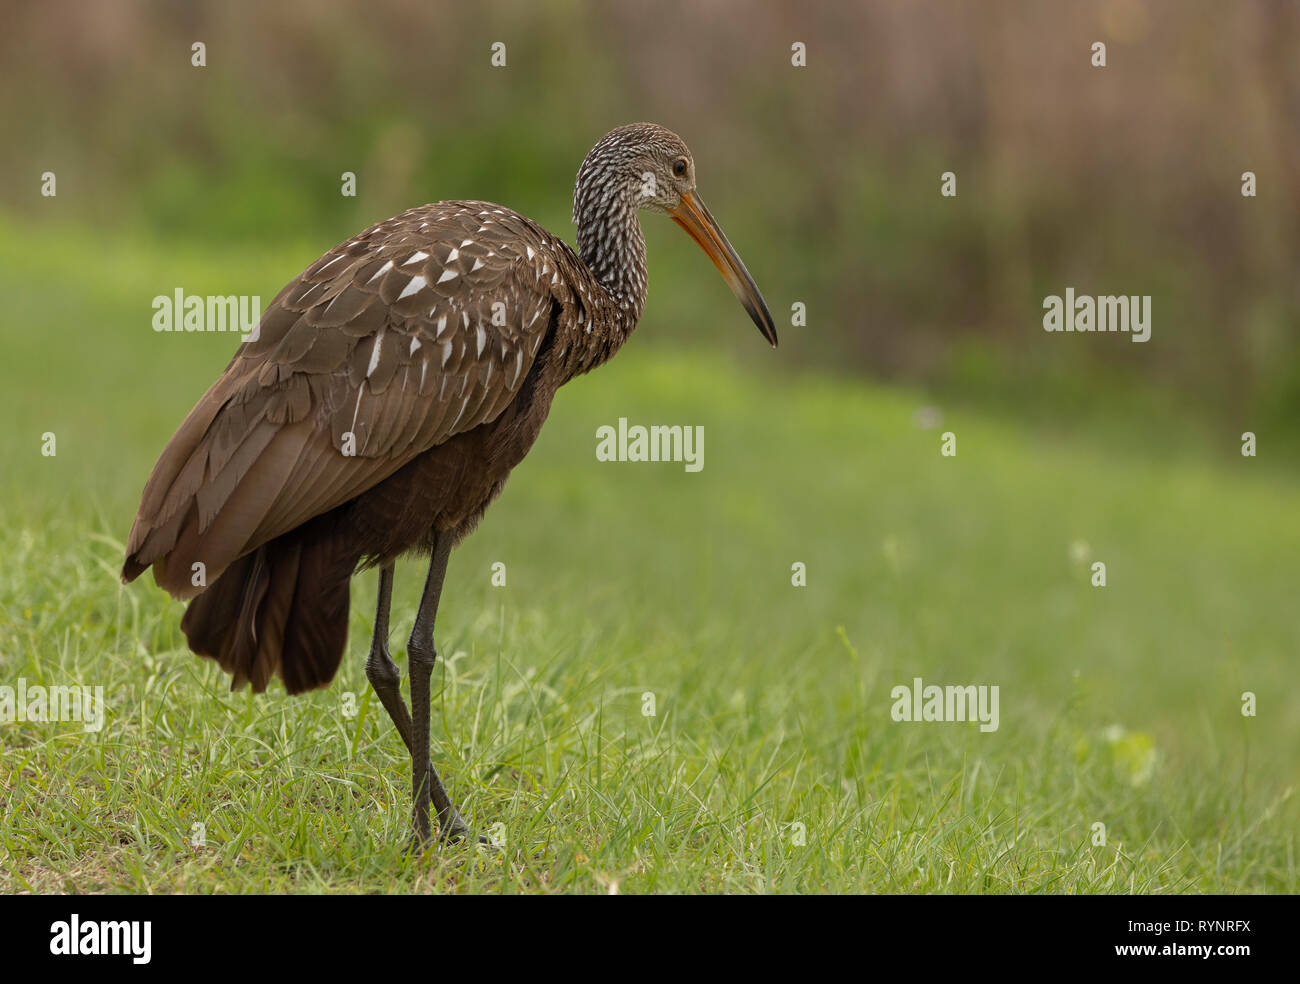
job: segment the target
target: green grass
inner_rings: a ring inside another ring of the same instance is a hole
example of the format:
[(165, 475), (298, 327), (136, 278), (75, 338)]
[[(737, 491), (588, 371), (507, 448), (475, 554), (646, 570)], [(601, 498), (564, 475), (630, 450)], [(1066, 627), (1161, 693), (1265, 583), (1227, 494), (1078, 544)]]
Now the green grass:
[[(478, 829), (504, 833), (505, 848), (448, 847), (408, 859), (409, 773), (405, 751), (363, 677), (376, 575), (355, 579), (350, 651), (332, 688), (301, 697), (232, 693), (218, 668), (187, 653), (178, 624), (183, 609), (145, 579), (125, 589), (115, 577), (141, 485), (166, 438), (230, 354), (233, 338), (154, 335), (148, 299), (171, 290), (270, 295), (323, 244), (226, 255), (121, 242), (104, 258), (75, 234), (5, 228), (0, 239), (6, 426), (0, 434), (0, 683), (102, 685), (110, 710), (102, 732), (86, 735), (75, 723), (0, 725), (0, 891), (197, 892), (1284, 892), (1297, 891), (1296, 748), (1300, 743), (1294, 572), (1300, 541), (1296, 476), (1252, 461), (1118, 454), (1098, 440), (1062, 439), (995, 417), (949, 414), (940, 429), (957, 433), (958, 456), (940, 457), (938, 432), (913, 426), (918, 397), (906, 391), (782, 373), (758, 340), (745, 367), (701, 351), (674, 354), (653, 342), (656, 289), (699, 293), (701, 335), (753, 330), (703, 264), (690, 281), (656, 282), (643, 330), (612, 364), (562, 390), (543, 435), (477, 533), (453, 555), (437, 633), (433, 755), (454, 798)], [(594, 430), (617, 419), (705, 426), (705, 469), (596, 462)], [(890, 689), (919, 676), (929, 683), (999, 685), (1001, 727), (892, 721)], [(401, 664), (422, 571), (399, 565), (392, 648)], [(1178, 420), (1135, 421), (1157, 444)], [(1107, 563), (1108, 586), (1090, 586), (1090, 561)], [(39, 455), (43, 432), (57, 433), (57, 457)], [(1257, 694), (1258, 717), (1241, 716), (1242, 692)], [(507, 564), (507, 586), (490, 585), (491, 564)], [(807, 587), (791, 586), (793, 562), (807, 564)]]

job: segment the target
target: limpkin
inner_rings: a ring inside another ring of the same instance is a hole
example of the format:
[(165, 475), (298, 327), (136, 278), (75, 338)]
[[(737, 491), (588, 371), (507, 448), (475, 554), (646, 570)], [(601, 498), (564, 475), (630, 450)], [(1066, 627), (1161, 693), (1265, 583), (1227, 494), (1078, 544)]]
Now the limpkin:
[[(436, 654), (432, 632), (451, 548), (472, 531), (534, 442), (559, 386), (607, 361), (630, 336), (643, 310), (648, 284), (639, 208), (666, 213), (705, 250), (769, 343), (778, 344), (773, 321), (755, 282), (697, 193), (692, 154), (676, 133), (646, 122), (614, 129), (596, 144), (580, 166), (573, 199), (578, 251), (531, 220), (499, 205), (465, 200), (424, 205), (377, 224), (326, 253), (277, 294), (228, 366), (179, 427), (150, 474), (129, 538), (122, 578), (128, 584), (152, 564), (157, 584), (178, 599), (190, 599), (181, 623), (190, 648), (259, 693), (277, 675), (290, 695), (326, 686), (339, 668), (347, 638), (350, 578), (358, 568), (379, 567), (378, 603), (365, 673), (412, 755), (414, 844), (431, 842), (430, 798), (444, 838), (462, 838), (469, 832), (430, 761), (430, 680)], [(412, 714), (404, 703), (387, 639), (395, 560), (408, 552), (429, 554), (428, 573), (408, 644)]]

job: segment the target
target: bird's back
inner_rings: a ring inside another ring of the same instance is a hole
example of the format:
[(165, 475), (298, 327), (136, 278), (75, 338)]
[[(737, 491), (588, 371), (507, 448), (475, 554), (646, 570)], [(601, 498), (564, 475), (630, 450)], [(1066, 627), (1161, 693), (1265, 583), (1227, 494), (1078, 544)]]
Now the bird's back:
[(583, 300), (573, 286), (576, 259), (566, 245), (529, 220), (508, 209), (481, 202), (445, 202), (416, 208), (374, 226), (327, 253), (279, 292), (229, 365), (180, 426), (150, 476), (130, 535), (123, 577), (129, 582), (152, 563), (158, 583), (176, 597), (192, 597), (241, 556), (370, 490), (431, 449), (498, 419), (522, 389), (543, 345), (558, 323), (582, 320)]

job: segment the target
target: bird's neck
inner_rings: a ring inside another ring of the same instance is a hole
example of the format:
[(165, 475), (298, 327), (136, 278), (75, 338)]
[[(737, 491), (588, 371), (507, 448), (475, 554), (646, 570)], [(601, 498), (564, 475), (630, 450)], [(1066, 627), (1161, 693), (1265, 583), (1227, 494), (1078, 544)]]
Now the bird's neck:
[(644, 308), (647, 289), (647, 274), (645, 244), (638, 217), (638, 190), (635, 184), (611, 182), (593, 187), (580, 187), (575, 197), (577, 209), (579, 256), (608, 296), (616, 311), (619, 324), (615, 326), (624, 339), (635, 326)]

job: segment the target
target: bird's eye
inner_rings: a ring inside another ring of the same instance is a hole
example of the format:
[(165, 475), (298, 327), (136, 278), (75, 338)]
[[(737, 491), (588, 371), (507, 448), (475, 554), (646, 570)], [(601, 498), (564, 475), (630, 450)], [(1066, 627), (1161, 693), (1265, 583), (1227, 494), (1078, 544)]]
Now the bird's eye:
[(673, 172), (675, 176), (680, 177), (685, 175), (687, 168), (687, 161), (683, 158), (678, 158), (673, 165)]

